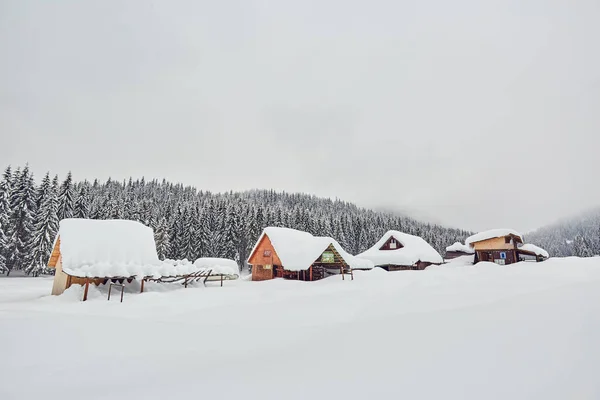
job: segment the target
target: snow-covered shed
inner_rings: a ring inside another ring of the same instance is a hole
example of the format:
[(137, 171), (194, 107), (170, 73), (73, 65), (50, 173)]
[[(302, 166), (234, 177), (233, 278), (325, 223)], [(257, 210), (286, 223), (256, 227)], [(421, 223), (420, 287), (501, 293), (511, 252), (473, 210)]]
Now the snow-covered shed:
[(535, 245), (531, 244), (525, 244), (518, 246), (518, 249), (517, 249), (520, 262), (521, 261), (534, 261), (539, 262), (547, 260), (550, 257), (547, 251)]
[(157, 253), (152, 229), (136, 221), (116, 220), (65, 219), (60, 222), (59, 230), (48, 265), (55, 270), (52, 294), (57, 296), (74, 284), (82, 285), (92, 283), (98, 285), (117, 280), (121, 282), (136, 279), (141, 281), (141, 288), (143, 292), (144, 282), (148, 280), (163, 282), (181, 280), (187, 285), (188, 281), (197, 280), (202, 276), (237, 277), (237, 264), (232, 260), (200, 259), (194, 264), (186, 260), (159, 260)]
[(444, 258), (447, 260), (451, 260), (459, 257), (466, 256), (471, 256), (475, 253), (474, 249), (470, 246), (463, 244), (459, 242), (455, 242), (455, 243), (447, 247), (446, 248), (446, 253)]
[(493, 229), (476, 234), (466, 239), (465, 244), (473, 248), (475, 252), (475, 258), (474, 262), (485, 261), (493, 262), (502, 265), (506, 265), (518, 262), (518, 245), (523, 245), (523, 236), (515, 230), (509, 229)]
[(153, 233), (152, 229), (134, 221), (110, 220), (66, 219), (61, 221), (58, 234), (47, 267), (56, 269), (52, 291), (52, 295), (58, 295), (74, 284), (85, 284), (90, 278), (93, 283), (99, 284), (103, 282), (105, 277), (111, 277), (130, 278), (138, 274), (143, 266), (160, 264), (156, 251)]
[(252, 267), (252, 280), (256, 281), (273, 279), (279, 277), (283, 278), (310, 281), (321, 279), (330, 275), (347, 273), (354, 269), (370, 269), (374, 266), (369, 261), (356, 258), (345, 251), (334, 238), (326, 237), (315, 237), (309, 233), (288, 228), (274, 227), (266, 227), (262, 233), (250, 254), (248, 262)]
[(444, 263), (441, 255), (428, 243), (420, 237), (393, 230), (389, 230), (374, 246), (355, 257), (370, 261), (376, 266), (389, 271), (406, 270), (422, 270), (433, 264), (438, 265)]

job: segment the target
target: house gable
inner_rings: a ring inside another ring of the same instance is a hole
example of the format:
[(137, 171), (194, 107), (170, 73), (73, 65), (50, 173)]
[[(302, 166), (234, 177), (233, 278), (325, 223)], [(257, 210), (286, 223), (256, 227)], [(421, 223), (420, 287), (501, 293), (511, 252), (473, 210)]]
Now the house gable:
[(255, 248), (248, 260), (248, 263), (252, 265), (282, 265), (281, 261), (270, 239), (267, 234), (264, 234)]
[(396, 239), (392, 234), (385, 243), (381, 246), (379, 250), (395, 250), (400, 249), (404, 247), (402, 243)]

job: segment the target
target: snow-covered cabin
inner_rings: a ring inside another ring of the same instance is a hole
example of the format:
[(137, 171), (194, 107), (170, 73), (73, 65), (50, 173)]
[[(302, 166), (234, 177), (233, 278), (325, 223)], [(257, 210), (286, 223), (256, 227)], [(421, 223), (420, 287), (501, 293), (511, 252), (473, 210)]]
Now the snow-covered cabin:
[(459, 242), (455, 242), (455, 243), (447, 247), (446, 248), (446, 253), (444, 258), (447, 260), (451, 260), (459, 257), (468, 256), (473, 256), (475, 252), (471, 246), (466, 245)]
[(441, 255), (428, 243), (420, 237), (392, 230), (386, 233), (375, 245), (366, 251), (356, 256), (358, 258), (370, 261), (376, 266), (389, 271), (406, 270), (422, 270), (433, 264), (438, 265), (444, 263)]
[(266, 227), (262, 233), (250, 254), (248, 262), (252, 267), (252, 280), (256, 281), (267, 280), (275, 278), (283, 278), (310, 281), (321, 279), (330, 275), (348, 272), (352, 269), (370, 269), (374, 266), (368, 261), (356, 258), (345, 251), (335, 239), (328, 237), (315, 237), (309, 233), (288, 228), (274, 227)]
[(476, 234), (466, 239), (465, 244), (473, 248), (475, 252), (475, 263), (482, 261), (487, 261), (496, 263), (502, 265), (506, 265), (518, 262), (518, 246), (523, 244), (523, 238), (521, 234), (514, 230), (510, 229), (493, 229)]

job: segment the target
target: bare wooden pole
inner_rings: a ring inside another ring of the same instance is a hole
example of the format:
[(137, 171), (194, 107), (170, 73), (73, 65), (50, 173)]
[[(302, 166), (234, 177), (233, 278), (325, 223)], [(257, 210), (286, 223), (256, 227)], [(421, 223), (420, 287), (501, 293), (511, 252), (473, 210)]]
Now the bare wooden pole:
[(220, 277), (220, 285), (222, 288), (223, 284), (223, 274), (221, 274)]
[(144, 287), (145, 279), (142, 279), (141, 284), (141, 288), (140, 293), (143, 293), (144, 291)]
[(121, 288), (121, 296), (120, 301), (122, 304), (123, 300), (124, 290), (124, 285), (122, 285)]
[(353, 271), (352, 267), (350, 270), (351, 278), (351, 280), (354, 280)]
[(343, 264), (340, 268), (342, 277), (342, 280), (345, 280), (344, 273), (344, 269)]
[(83, 297), (83, 301), (86, 301), (88, 296), (89, 284), (89, 278), (86, 278), (84, 293)]
[(311, 264), (309, 272), (309, 277), (310, 279), (308, 280), (312, 281), (313, 279), (313, 268)]

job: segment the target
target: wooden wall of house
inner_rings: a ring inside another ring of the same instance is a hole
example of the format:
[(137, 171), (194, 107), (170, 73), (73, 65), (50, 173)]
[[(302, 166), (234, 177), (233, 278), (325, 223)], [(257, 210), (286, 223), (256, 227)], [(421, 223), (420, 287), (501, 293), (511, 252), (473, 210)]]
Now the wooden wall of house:
[(515, 245), (511, 239), (511, 243), (506, 243), (505, 237), (501, 237), (499, 238), (494, 238), (474, 243), (475, 250), (489, 250), (514, 249)]
[[(254, 252), (251, 256), (248, 261), (252, 266), (252, 280), (255, 281), (273, 279), (274, 266), (281, 266), (281, 262), (268, 236), (269, 235), (264, 235), (261, 239)], [(271, 265), (270, 269), (265, 268), (266, 265)], [(270, 252), (270, 255), (265, 255), (265, 252)]]
[[(506, 258), (504, 259), (505, 265), (508, 265), (519, 261), (515, 255), (516, 253), (514, 249), (508, 249), (506, 250), (500, 250), (478, 251), (478, 260), (483, 261), (496, 262), (494, 261), (502, 259), (500, 253), (503, 252), (506, 254)], [(488, 257), (485, 257), (487, 253)]]
[(447, 251), (445, 255), (444, 259), (449, 260), (464, 256), (473, 256), (473, 254), (463, 252), (459, 251)]

